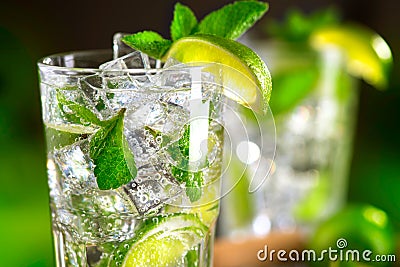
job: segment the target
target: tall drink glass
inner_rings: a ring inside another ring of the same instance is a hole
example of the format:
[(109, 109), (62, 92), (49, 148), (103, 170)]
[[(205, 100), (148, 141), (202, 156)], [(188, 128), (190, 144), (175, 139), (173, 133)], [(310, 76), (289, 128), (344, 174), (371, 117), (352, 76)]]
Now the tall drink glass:
[[(246, 187), (235, 188), (232, 194), (223, 199), (221, 219), (223, 226), (220, 231), (227, 236), (262, 236), (273, 230), (284, 231), (298, 229), (306, 231), (312, 230), (318, 223), (340, 209), (346, 202), (347, 180), (351, 154), (353, 130), (356, 117), (358, 92), (356, 82), (346, 71), (344, 57), (340, 51), (332, 47), (320, 52), (313, 50), (309, 47), (282, 42), (252, 41), (249, 45), (268, 63), (273, 79), (273, 92), (270, 103), (276, 126), (276, 151), (274, 157), (264, 157), (263, 165), (272, 166), (269, 177), (259, 190), (245, 194)], [(273, 135), (275, 128), (271, 126), (271, 121), (260, 121), (266, 144), (272, 140), (269, 136)], [(260, 127), (258, 122), (248, 126), (249, 133)], [(231, 205), (240, 197), (245, 205)]]
[(215, 223), (219, 212), (220, 180), (223, 144), (223, 128), (221, 124), (223, 105), (220, 82), (208, 72), (212, 65), (175, 66), (166, 69), (154, 68), (154, 63), (139, 52), (133, 52), (112, 61), (112, 51), (98, 50), (53, 55), (42, 59), (39, 63), (42, 111), (47, 143), (47, 164), (53, 234), (57, 266), (211, 266)]

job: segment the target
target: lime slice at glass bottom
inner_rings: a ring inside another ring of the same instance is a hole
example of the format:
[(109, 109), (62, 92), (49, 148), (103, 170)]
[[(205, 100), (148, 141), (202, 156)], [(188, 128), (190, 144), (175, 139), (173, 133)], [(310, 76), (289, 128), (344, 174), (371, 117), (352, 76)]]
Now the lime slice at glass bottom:
[(180, 213), (167, 216), (157, 216), (144, 221), (142, 225), (136, 230), (137, 234), (134, 238), (124, 242), (116, 249), (113, 257), (107, 266), (135, 267), (156, 266), (160, 267), (177, 266), (179, 262), (183, 262), (185, 255), (193, 248), (200, 243), (202, 239), (206, 236), (208, 229), (194, 214), (184, 214)]

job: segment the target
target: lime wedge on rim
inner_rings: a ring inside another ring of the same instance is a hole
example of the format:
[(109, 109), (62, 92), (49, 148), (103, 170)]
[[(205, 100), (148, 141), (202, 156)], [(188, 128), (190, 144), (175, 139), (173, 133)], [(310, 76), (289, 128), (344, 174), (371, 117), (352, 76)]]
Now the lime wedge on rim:
[(108, 266), (113, 267), (117, 266), (124, 267), (134, 267), (156, 266), (160, 267), (169, 266), (176, 266), (189, 251), (198, 245), (207, 234), (208, 228), (193, 214), (187, 214), (181, 213), (179, 214), (173, 214), (169, 216), (158, 216), (145, 220), (141, 226), (134, 232), (138, 233), (134, 238), (126, 241), (121, 244), (116, 248), (114, 257), (110, 261)]
[(388, 77), (392, 64), (392, 54), (388, 45), (381, 36), (366, 27), (354, 24), (339, 25), (323, 27), (313, 32), (310, 37), (311, 45), (318, 50), (325, 49), (330, 46), (335, 46), (345, 53), (347, 60), (347, 68), (350, 74), (363, 79), (370, 84), (381, 90), (386, 87), (388, 82)]
[[(198, 62), (205, 63), (219, 63), (222, 67), (221, 73), (224, 90), (224, 94), (241, 104), (245, 106), (250, 107), (256, 111), (265, 111), (270, 97), (272, 85), (270, 74), (263, 60), (253, 51), (249, 48), (233, 40), (223, 38), (216, 35), (198, 34), (188, 37), (184, 37), (173, 43), (171, 47), (163, 58), (164, 61), (169, 58), (173, 58), (183, 63), (194, 63)], [(214, 74), (219, 75), (219, 73)]]

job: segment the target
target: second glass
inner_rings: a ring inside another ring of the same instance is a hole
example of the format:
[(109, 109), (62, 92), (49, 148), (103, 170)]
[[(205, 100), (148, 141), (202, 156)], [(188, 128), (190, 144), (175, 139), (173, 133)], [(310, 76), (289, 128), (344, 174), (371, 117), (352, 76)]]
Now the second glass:
[[(346, 199), (347, 178), (351, 153), (353, 129), (356, 117), (358, 89), (353, 78), (346, 73), (345, 59), (338, 49), (331, 48), (318, 53), (309, 47), (280, 42), (253, 41), (248, 43), (268, 63), (273, 79), (273, 91), (270, 104), (275, 118), (276, 134), (276, 149), (275, 158), (268, 155), (263, 159), (263, 165), (270, 166), (270, 176), (259, 190), (253, 193), (247, 191), (246, 178), (222, 201), (221, 231), (224, 236), (242, 236), (246, 237), (254, 235), (262, 236), (273, 230), (292, 230), (298, 228), (305, 231), (312, 230), (316, 224), (342, 207)], [(264, 142), (269, 142), (275, 130), (271, 121), (260, 121), (264, 137)], [(249, 127), (250, 133), (260, 126), (255, 122), (253, 127)], [(225, 179), (231, 179), (236, 174), (229, 174)], [(235, 199), (240, 199), (241, 204), (231, 204), (236, 203)]]

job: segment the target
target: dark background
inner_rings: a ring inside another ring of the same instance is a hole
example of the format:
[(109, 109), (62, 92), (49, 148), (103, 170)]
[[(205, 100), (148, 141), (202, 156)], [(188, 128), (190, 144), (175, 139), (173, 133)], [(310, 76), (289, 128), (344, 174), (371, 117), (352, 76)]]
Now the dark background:
[[(169, 26), (175, 1), (170, 0), (136, 1), (99, 1), (71, 0), (67, 1), (53, 0), (34, 1), (22, 0), (3, 0), (0, 4), (0, 238), (0, 266), (53, 266), (45, 166), (44, 138), (40, 116), (40, 100), (37, 75), (36, 62), (41, 57), (57, 52), (97, 48), (111, 48), (111, 37), (116, 32), (135, 32), (147, 29), (156, 31), (169, 38)], [(361, 83), (359, 110), (349, 185), (349, 201), (370, 203), (387, 211), (399, 233), (400, 229), (400, 91), (399, 51), (400, 47), (400, 0), (383, 0), (377, 1), (355, 0), (327, 1), (317, 0), (270, 0), (270, 10), (258, 26), (273, 18), (280, 19), (288, 8), (296, 6), (307, 12), (320, 8), (335, 5), (342, 13), (344, 19), (361, 23), (368, 26), (381, 34), (391, 46), (395, 62), (388, 90), (379, 92), (365, 83)], [(199, 18), (229, 2), (224, 0), (196, 1), (180, 1), (191, 7)]]

